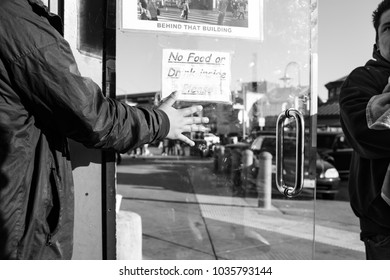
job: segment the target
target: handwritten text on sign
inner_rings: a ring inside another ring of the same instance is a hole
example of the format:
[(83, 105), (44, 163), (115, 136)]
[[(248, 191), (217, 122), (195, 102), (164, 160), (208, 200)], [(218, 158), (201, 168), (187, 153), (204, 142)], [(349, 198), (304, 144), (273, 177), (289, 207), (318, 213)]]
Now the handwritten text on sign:
[(230, 53), (187, 50), (165, 49), (163, 53), (162, 86), (162, 97), (164, 98), (174, 91), (179, 91), (179, 100), (192, 101), (221, 102), (231, 102), (230, 85), (231, 76), (230, 69)]

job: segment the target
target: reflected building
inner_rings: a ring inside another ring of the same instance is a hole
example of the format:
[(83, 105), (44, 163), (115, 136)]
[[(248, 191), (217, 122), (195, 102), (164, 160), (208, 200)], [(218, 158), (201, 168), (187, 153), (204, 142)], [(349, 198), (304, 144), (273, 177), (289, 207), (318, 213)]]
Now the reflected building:
[(328, 91), (328, 99), (325, 103), (323, 102), (318, 104), (318, 127), (320, 130), (335, 131), (341, 131), (340, 116), (339, 99), (341, 87), (347, 76), (341, 78), (334, 81), (328, 82), (325, 86)]

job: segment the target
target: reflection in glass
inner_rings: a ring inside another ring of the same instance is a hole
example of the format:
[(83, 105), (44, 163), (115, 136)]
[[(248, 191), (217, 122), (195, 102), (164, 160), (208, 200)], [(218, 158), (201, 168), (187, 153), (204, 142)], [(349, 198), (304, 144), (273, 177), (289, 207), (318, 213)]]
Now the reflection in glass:
[[(195, 147), (189, 147), (178, 143), (174, 144), (164, 141), (147, 146), (147, 152), (129, 152), (118, 166), (118, 192), (123, 196), (121, 210), (137, 212), (142, 218), (143, 244), (143, 259), (309, 259), (313, 258), (314, 199), (315, 195), (314, 176), (306, 166), (308, 184), (303, 195), (295, 199), (286, 199), (275, 187), (275, 127), (278, 114), (289, 108), (296, 108), (307, 118), (308, 130), (310, 126), (310, 73), (311, 15), (313, 6), (309, 0), (265, 0), (256, 13), (265, 17), (260, 28), (264, 33), (261, 40), (234, 39), (221, 36), (215, 37), (187, 34), (135, 31), (117, 32), (117, 97), (129, 104), (153, 106), (161, 91), (162, 67), (162, 54), (165, 49), (199, 50), (231, 53), (231, 79), (230, 83), (231, 103), (213, 103), (199, 102), (204, 108), (202, 114), (210, 119), (208, 135), (194, 132), (190, 135), (196, 143)], [(226, 1), (199, 1), (191, 0), (188, 21), (193, 20), (196, 14), (217, 13), (217, 7), (205, 9), (200, 8), (200, 3), (221, 4)], [(295, 154), (295, 140), (286, 140), (285, 151), (285, 174), (294, 177), (295, 164), (287, 164)], [(242, 20), (243, 15), (238, 19), (239, 12), (228, 6), (222, 22), (225, 26)], [(166, 20), (165, 16), (179, 9), (170, 1), (161, 1), (159, 22)], [(294, 122), (286, 121), (286, 135), (293, 135), (296, 129)], [(193, 103), (192, 102), (177, 102), (177, 107), (185, 107)], [(306, 134), (306, 147), (311, 147), (310, 134)], [(175, 21), (183, 21), (177, 16)], [(264, 156), (267, 151), (271, 157)]]

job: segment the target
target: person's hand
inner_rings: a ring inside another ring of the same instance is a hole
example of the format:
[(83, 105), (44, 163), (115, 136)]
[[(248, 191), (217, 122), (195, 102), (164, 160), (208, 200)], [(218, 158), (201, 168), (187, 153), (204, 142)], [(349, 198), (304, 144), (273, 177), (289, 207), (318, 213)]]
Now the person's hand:
[(366, 108), (367, 119), (367, 123), (369, 128), (374, 129), (381, 130), (390, 128), (390, 77), (388, 83), (383, 90), (382, 94), (376, 95), (371, 98)]
[(194, 113), (202, 111), (203, 107), (199, 105), (181, 109), (176, 109), (171, 106), (175, 103), (177, 97), (177, 93), (173, 92), (158, 108), (166, 113), (169, 119), (170, 123), (170, 128), (168, 133), (167, 138), (172, 139), (177, 139), (182, 141), (194, 147), (195, 143), (181, 133), (186, 132), (196, 132), (200, 131), (202, 132), (207, 131), (207, 128), (202, 125), (209, 122), (209, 119), (206, 117), (194, 117), (192, 116)]
[(383, 93), (387, 93), (390, 92), (390, 76), (388, 79), (388, 83), (385, 87), (383, 91)]

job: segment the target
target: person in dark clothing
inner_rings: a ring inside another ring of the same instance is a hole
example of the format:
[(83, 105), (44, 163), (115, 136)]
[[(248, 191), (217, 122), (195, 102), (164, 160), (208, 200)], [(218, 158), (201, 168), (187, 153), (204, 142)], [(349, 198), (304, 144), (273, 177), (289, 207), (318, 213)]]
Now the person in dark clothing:
[(183, 0), (185, 1), (182, 1), (181, 5), (182, 11), (181, 18), (188, 20), (189, 10), (189, 5), (188, 0)]
[(176, 110), (172, 106), (176, 99), (175, 93), (171, 95), (158, 108), (152, 109), (131, 107), (114, 99), (104, 97), (99, 87), (90, 79), (81, 76), (69, 45), (62, 37), (62, 20), (57, 16), (50, 13), (40, 0), (7, 0), (0, 2), (0, 259), (71, 259), (73, 246), (74, 200), (74, 189), (68, 142), (68, 138), (79, 142), (88, 147), (109, 150), (122, 153), (150, 142), (156, 142), (165, 138), (180, 140), (193, 146), (194, 142), (183, 135), (182, 132), (206, 130), (202, 124), (208, 122), (207, 118), (194, 117), (190, 116), (203, 108), (197, 106)]
[(157, 6), (154, 0), (148, 0), (147, 7), (147, 11), (148, 9), (151, 18), (150, 19), (150, 20), (157, 21), (158, 21), (158, 14), (157, 10), (158, 10)]
[(219, 25), (224, 25), (224, 20), (226, 13), (226, 12), (228, 5), (228, 0), (219, 0), (218, 5), (218, 9), (217, 7), (218, 12), (218, 16), (217, 23)]
[(146, 1), (147, 0), (139, 0), (138, 3), (138, 4), (140, 11), (140, 19), (143, 20), (150, 20), (151, 18), (151, 17), (150, 13), (148, 9), (148, 5)]
[(360, 220), (361, 238), (365, 245), (367, 259), (390, 259), (390, 207), (383, 198), (381, 194), (384, 181), (390, 161), (390, 130), (371, 130), (368, 125), (370, 116), (369, 112), (381, 101), (381, 97), (390, 75), (390, 0), (383, 0), (373, 14), (373, 24), (376, 31), (376, 40), (373, 53), (373, 59), (368, 61), (365, 65), (357, 68), (351, 72), (342, 86), (340, 96), (340, 119), (344, 133), (354, 150), (351, 161), (349, 183), (350, 201), (352, 209)]

